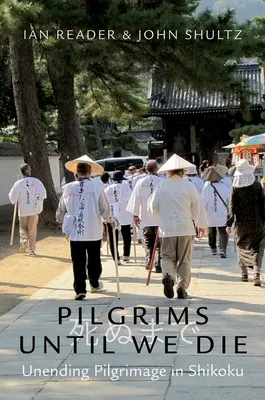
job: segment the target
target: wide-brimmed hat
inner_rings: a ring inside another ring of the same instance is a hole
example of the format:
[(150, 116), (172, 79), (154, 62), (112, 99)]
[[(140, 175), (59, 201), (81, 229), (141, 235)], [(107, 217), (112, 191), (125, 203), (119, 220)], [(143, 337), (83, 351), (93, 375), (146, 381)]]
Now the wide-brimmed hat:
[(158, 171), (158, 173), (164, 173), (170, 171), (185, 169), (192, 167), (194, 167), (194, 165), (184, 159), (176, 154), (173, 154), (169, 159)]
[(236, 170), (234, 174), (235, 178), (236, 176), (249, 175), (253, 175), (256, 168), (256, 167), (252, 165), (245, 159), (240, 159), (236, 164)]
[(215, 182), (219, 182), (221, 180), (226, 176), (222, 174), (216, 170), (216, 167), (212, 167), (210, 168), (209, 168), (206, 174), (202, 176), (202, 179), (205, 181)]
[(117, 181), (118, 183), (118, 181), (127, 180), (124, 176), (122, 171), (117, 171), (113, 173), (112, 179), (113, 181)]
[(220, 165), (218, 164), (214, 167), (216, 171), (223, 175), (226, 175), (227, 174), (229, 170), (225, 165)]
[(197, 175), (197, 170), (196, 166), (192, 166), (194, 167), (190, 167), (185, 170), (187, 176), (188, 175)]
[(100, 175), (104, 172), (104, 168), (100, 165), (95, 162), (90, 158), (87, 156), (85, 155), (71, 161), (69, 161), (65, 164), (65, 168), (69, 171), (74, 173), (75, 175), (77, 172), (77, 168), (78, 164), (87, 164), (91, 166), (91, 175)]

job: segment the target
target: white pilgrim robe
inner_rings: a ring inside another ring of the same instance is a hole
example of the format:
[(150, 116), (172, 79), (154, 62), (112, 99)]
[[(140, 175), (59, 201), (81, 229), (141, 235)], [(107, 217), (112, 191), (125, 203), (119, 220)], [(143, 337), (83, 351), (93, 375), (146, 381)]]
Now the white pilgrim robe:
[(204, 182), (200, 177), (196, 176), (187, 176), (183, 179), (187, 179), (194, 184), (200, 194), (202, 191), (204, 186)]
[(96, 241), (102, 239), (103, 229), (102, 218), (108, 221), (111, 217), (111, 211), (103, 189), (102, 185), (94, 180), (84, 179), (85, 180), (72, 182), (66, 185), (60, 200), (58, 209), (55, 217), (60, 224), (62, 222), (62, 218), (66, 213), (76, 218), (76, 222), (73, 226), (73, 228), (69, 236), (69, 241)]
[(107, 199), (111, 208), (113, 215), (118, 221), (120, 225), (132, 225), (132, 214), (126, 211), (126, 207), (131, 195), (131, 189), (128, 183), (125, 183), (115, 183), (108, 186), (104, 191)]
[(127, 211), (131, 212), (133, 216), (139, 216), (141, 222), (140, 224), (141, 228), (152, 226), (158, 226), (159, 221), (158, 218), (150, 216), (147, 211), (147, 203), (149, 198), (154, 191), (157, 186), (161, 183), (164, 178), (160, 176), (151, 174), (146, 176), (139, 180), (134, 188), (127, 207)]
[(137, 172), (138, 173), (136, 173), (132, 175), (127, 176), (126, 178), (131, 189), (132, 190), (134, 186), (133, 182), (135, 178), (137, 178), (141, 176), (141, 174)]
[(162, 237), (196, 236), (195, 227), (205, 228), (207, 225), (206, 213), (198, 192), (194, 185), (189, 181), (178, 176), (175, 175), (165, 180), (159, 185), (151, 196), (148, 201), (148, 213), (153, 217), (157, 216), (159, 219), (159, 236)]
[(133, 190), (139, 180), (142, 180), (145, 176), (146, 178), (147, 174), (140, 174), (136, 176), (132, 179), (132, 188)]
[(20, 217), (29, 216), (33, 216), (41, 213), (43, 209), (43, 201), (47, 196), (45, 187), (39, 179), (31, 177), (24, 177), (24, 178), (16, 182), (11, 189), (9, 193), (9, 199), (12, 204), (18, 202), (18, 214)]
[[(204, 205), (206, 209), (207, 215), (208, 227), (221, 227), (226, 226), (227, 213), (227, 209), (209, 182), (204, 188), (201, 194), (201, 198)], [(226, 204), (228, 205), (231, 189), (222, 182), (217, 182), (213, 183), (214, 188), (215, 187)]]

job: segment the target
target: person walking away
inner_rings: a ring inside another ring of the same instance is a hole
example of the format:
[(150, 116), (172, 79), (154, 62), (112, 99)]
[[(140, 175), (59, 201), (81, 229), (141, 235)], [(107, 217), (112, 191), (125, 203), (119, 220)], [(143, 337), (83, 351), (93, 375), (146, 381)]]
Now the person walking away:
[(186, 171), (186, 177), (185, 175), (184, 179), (187, 179), (194, 184), (200, 194), (202, 192), (204, 185), (204, 181), (198, 176), (196, 166), (192, 166), (194, 167), (187, 168)]
[(235, 229), (237, 250), (239, 262), (239, 267), (241, 268), (242, 276), (241, 281), (248, 282), (248, 268), (253, 269), (254, 277), (254, 286), (261, 286), (260, 273), (262, 265), (262, 261), (264, 250), (264, 236), (265, 208), (265, 196), (260, 182), (256, 181), (254, 175), (255, 167), (249, 164), (248, 160), (242, 159), (236, 163), (236, 170), (234, 174), (233, 186), (229, 206), (229, 210), (227, 220), (227, 233), (231, 235), (231, 227), (235, 222)]
[(232, 189), (232, 179), (230, 175), (229, 174), (229, 170), (226, 166), (222, 165), (217, 165), (214, 167), (216, 171), (220, 173), (220, 174), (224, 176), (221, 180), (222, 183), (229, 187), (229, 189)]
[(139, 174), (134, 177), (132, 181), (132, 188), (133, 190), (137, 182), (143, 178), (147, 175), (146, 167), (143, 167), (139, 169)]
[[(148, 160), (146, 167), (148, 174), (140, 180), (139, 180), (134, 188), (128, 204), (126, 210), (130, 212), (133, 216), (134, 221), (137, 227), (141, 227), (143, 234), (144, 242), (147, 253), (146, 258), (146, 269), (149, 269), (149, 266), (153, 252), (157, 232), (158, 228), (158, 218), (154, 217), (150, 217), (147, 211), (147, 203), (149, 198), (152, 194), (158, 185), (162, 182), (163, 178), (157, 175), (158, 167), (158, 163), (154, 160)], [(160, 252), (160, 246), (158, 246), (158, 260), (155, 266), (156, 273), (161, 273)]]
[[(143, 179), (147, 174), (146, 167), (143, 167), (139, 169), (139, 174), (137, 170), (136, 171), (135, 175), (134, 175), (131, 183), (133, 184), (131, 186), (133, 190), (139, 180)], [(136, 232), (136, 236), (138, 243), (138, 244), (142, 244), (143, 234), (143, 233), (142, 229), (140, 225), (138, 227), (137, 225), (135, 226)]]
[[(110, 185), (110, 176), (108, 172), (104, 172), (101, 176), (100, 178), (102, 183), (103, 183), (104, 187), (104, 189)], [(103, 242), (107, 242), (107, 224), (105, 223), (103, 223), (103, 237), (101, 246), (102, 248)]]
[[(103, 230), (102, 223), (102, 218), (112, 223), (110, 207), (108, 203), (102, 186), (95, 180), (91, 179), (91, 175), (102, 174), (102, 167), (86, 156), (65, 163), (66, 169), (77, 174), (79, 180), (67, 184), (61, 197), (56, 215), (57, 222), (62, 225), (62, 230), (68, 237), (70, 241), (71, 256), (73, 265), (73, 269), (74, 281), (73, 285), (76, 295), (74, 300), (82, 300), (86, 297), (87, 291), (86, 284), (87, 272), (90, 285), (90, 289), (91, 293), (100, 292), (103, 288), (103, 284), (99, 280), (102, 270), (100, 251)], [(85, 266), (88, 258), (88, 262), (87, 271)]]
[(104, 172), (101, 176), (100, 178), (105, 187), (107, 187), (110, 183), (110, 176), (108, 172)]
[[(126, 211), (126, 207), (130, 198), (132, 192), (128, 183), (122, 183), (125, 179), (121, 171), (117, 171), (113, 174), (113, 178), (114, 183), (105, 188), (105, 194), (108, 201), (110, 205), (114, 218), (118, 221), (118, 225), (120, 228), (123, 240), (123, 262), (130, 262), (131, 240), (131, 234), (132, 214)], [(112, 228), (110, 224), (108, 224), (108, 228), (110, 247), (111, 253), (114, 260), (115, 260), (114, 245), (114, 241)], [(118, 240), (119, 232), (117, 229), (116, 231), (117, 255), (119, 266), (121, 263), (120, 256), (118, 250)]]
[(213, 176), (216, 174), (216, 180), (211, 178), (208, 185), (205, 185), (201, 194), (201, 198), (204, 205), (207, 213), (208, 231), (208, 241), (213, 255), (217, 255), (217, 228), (219, 233), (219, 238), (220, 258), (226, 258), (227, 247), (228, 243), (228, 236), (226, 232), (227, 209), (230, 195), (231, 191), (229, 187), (224, 184), (221, 180), (222, 176), (217, 174), (213, 168), (209, 173)]
[(209, 166), (209, 162), (208, 160), (204, 160), (201, 165), (199, 169), (200, 171), (200, 175), (202, 179), (203, 177), (208, 171)]
[(27, 251), (29, 256), (35, 256), (37, 233), (37, 228), (39, 216), (43, 209), (43, 202), (47, 196), (45, 187), (40, 180), (31, 176), (31, 167), (27, 164), (21, 166), (20, 170), (23, 177), (14, 184), (9, 193), (9, 199), (12, 204), (18, 203), (19, 226), (20, 240), (20, 251), (25, 254)]
[(204, 235), (204, 228), (207, 226), (206, 213), (198, 192), (194, 185), (187, 180), (183, 179), (185, 169), (193, 166), (193, 165), (175, 154), (158, 170), (158, 173), (168, 173), (168, 179), (165, 179), (155, 190), (149, 199), (148, 204), (148, 212), (150, 216), (159, 218), (159, 235), (161, 242), (161, 257), (164, 291), (165, 296), (169, 298), (174, 298), (174, 286), (179, 278), (177, 293), (178, 298), (188, 298), (187, 290), (190, 284), (191, 278), (191, 266), (195, 232), (195, 227), (198, 227), (199, 235)]
[(137, 176), (139, 175), (139, 171), (138, 173), (137, 170), (135, 166), (130, 166), (128, 170), (129, 172), (129, 176), (127, 177), (128, 183), (132, 191), (133, 187), (133, 179)]

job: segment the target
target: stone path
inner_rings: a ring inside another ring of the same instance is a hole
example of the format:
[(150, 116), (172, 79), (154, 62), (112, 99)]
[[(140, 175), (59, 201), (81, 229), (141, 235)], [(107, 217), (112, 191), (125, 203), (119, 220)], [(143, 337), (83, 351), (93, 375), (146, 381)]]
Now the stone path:
[[(265, 400), (265, 305), (264, 288), (254, 288), (251, 282), (241, 284), (232, 242), (229, 247), (228, 258), (224, 260), (212, 255), (203, 241), (198, 241), (195, 248), (192, 273), (191, 300), (166, 299), (162, 294), (161, 275), (153, 274), (149, 287), (145, 285), (147, 272), (143, 266), (143, 249), (138, 245), (138, 264), (130, 264), (120, 267), (121, 299), (116, 298), (115, 264), (109, 259), (103, 256), (104, 264), (103, 282), (107, 292), (99, 294), (89, 294), (84, 302), (73, 301), (72, 280), (72, 270), (68, 270), (55, 280), (0, 318), (0, 399), (9, 400), (61, 400), (110, 399), (173, 400), (177, 399), (186, 400)], [(152, 352), (148, 353), (145, 345), (139, 355), (136, 350), (146, 334), (149, 345), (157, 334), (157, 339)], [(176, 318), (180, 318), (184, 309), (188, 306), (188, 322), (183, 315), (178, 324), (168, 324), (169, 306), (174, 312)], [(132, 315), (135, 307), (146, 309), (145, 319), (148, 325), (141, 324), (139, 319), (135, 322)], [(60, 350), (59, 354), (48, 344), (47, 354), (44, 354), (44, 339), (46, 335), (57, 346), (57, 336), (60, 336)], [(115, 307), (123, 307), (112, 311), (111, 317), (118, 322), (124, 315), (126, 326), (109, 326), (109, 312)], [(35, 351), (30, 354), (21, 354), (19, 336), (24, 336), (24, 350), (30, 350), (35, 335)], [(198, 354), (197, 344), (199, 336), (208, 336), (201, 340), (202, 350), (208, 350), (211, 342), (215, 345), (209, 354)], [(59, 307), (65, 315), (67, 306), (72, 315), (58, 323)], [(247, 344), (238, 346), (238, 350), (248, 352), (235, 354), (235, 336), (244, 336), (237, 341)], [(77, 343), (76, 355), (72, 346), (74, 339), (66, 336), (84, 335)], [(78, 323), (79, 310), (83, 313), (83, 328)], [(95, 321), (103, 324), (92, 325), (90, 320), (94, 311)], [(160, 325), (153, 323), (159, 310)], [(94, 354), (92, 354), (91, 336), (94, 336)], [(209, 318), (208, 323), (203, 325), (203, 314)], [(105, 337), (105, 351), (113, 351), (116, 353), (103, 354)], [(165, 354), (166, 342), (170, 353)], [(199, 307), (208, 307), (198, 312)], [(90, 335), (88, 329), (95, 329)]]

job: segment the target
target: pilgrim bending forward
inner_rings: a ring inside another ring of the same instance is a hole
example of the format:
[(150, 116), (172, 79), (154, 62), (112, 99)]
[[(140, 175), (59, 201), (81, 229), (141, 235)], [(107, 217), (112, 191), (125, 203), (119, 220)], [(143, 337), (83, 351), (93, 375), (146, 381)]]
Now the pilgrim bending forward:
[(21, 171), (23, 178), (14, 184), (9, 193), (9, 199), (12, 204), (18, 203), (18, 207), (20, 240), (20, 250), (23, 254), (28, 250), (28, 255), (33, 256), (35, 255), (37, 232), (37, 227), (39, 216), (43, 209), (43, 200), (46, 199), (46, 191), (41, 181), (31, 176), (31, 170), (30, 165), (26, 164), (21, 167)]
[(159, 218), (159, 233), (161, 241), (161, 253), (164, 293), (167, 298), (174, 298), (174, 288), (177, 278), (179, 278), (177, 292), (178, 298), (188, 298), (187, 290), (190, 284), (191, 278), (191, 268), (192, 256), (195, 232), (195, 226), (197, 226), (200, 234), (204, 234), (204, 228), (207, 226), (206, 213), (198, 192), (193, 183), (183, 179), (185, 168), (193, 165), (175, 154), (170, 158), (158, 172), (159, 173), (168, 172), (169, 178), (163, 181), (156, 189), (149, 200), (148, 211), (151, 216)]
[[(66, 185), (59, 203), (56, 218), (59, 224), (63, 223), (63, 232), (68, 235), (70, 242), (71, 254), (73, 266), (74, 280), (73, 286), (76, 293), (75, 300), (83, 300), (86, 296), (86, 262), (88, 256), (88, 277), (90, 284), (90, 288), (91, 294), (103, 290), (103, 284), (99, 281), (102, 271), (100, 252), (103, 230), (102, 219), (111, 220), (111, 211), (102, 186), (95, 180), (91, 180), (91, 173), (102, 173), (101, 167), (86, 156), (83, 156), (76, 160), (66, 163), (66, 168), (72, 172), (77, 174), (77, 180)], [(62, 216), (64, 216), (64, 220), (62, 222)]]

